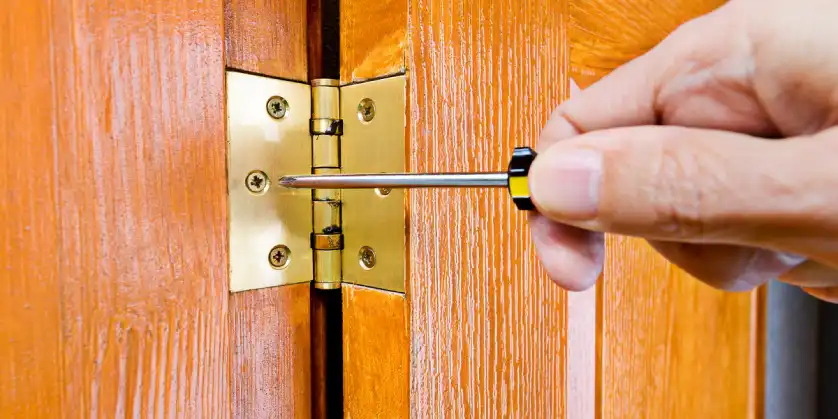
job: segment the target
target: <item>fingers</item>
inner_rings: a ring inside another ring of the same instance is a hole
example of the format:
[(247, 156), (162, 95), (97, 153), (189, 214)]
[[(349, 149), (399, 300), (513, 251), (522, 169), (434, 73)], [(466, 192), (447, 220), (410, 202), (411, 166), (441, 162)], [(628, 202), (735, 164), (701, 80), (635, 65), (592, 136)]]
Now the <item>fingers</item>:
[[(657, 113), (655, 107), (655, 93), (662, 80), (664, 69), (657, 54), (654, 50), (618, 68), (571, 99), (561, 105), (553, 114), (544, 132), (565, 132), (570, 129), (578, 134), (601, 129), (637, 125), (651, 125), (657, 123)], [(541, 140), (538, 149), (541, 151)], [(542, 141), (546, 138), (542, 134)]]
[(838, 232), (838, 222), (832, 209), (838, 204), (838, 177), (831, 175), (835, 145), (816, 138), (780, 142), (763, 140), (735, 133), (673, 127), (634, 127), (589, 133), (557, 143), (539, 155), (532, 165), (529, 176), (532, 199), (541, 214), (555, 221), (587, 229), (639, 236), (654, 240), (743, 245), (772, 248), (795, 241), (822, 238)]
[[(529, 217), (531, 233), (537, 254), (550, 278), (565, 289), (573, 291), (582, 291), (592, 286), (602, 272), (603, 260), (605, 251), (604, 234), (581, 229), (572, 226), (556, 223), (535, 213)], [(537, 149), (542, 152), (557, 142), (570, 138), (579, 134), (575, 127), (559, 116), (558, 110), (545, 127), (539, 139)], [(571, 91), (574, 95), (579, 92), (571, 79)]]
[[(602, 270), (603, 260), (605, 249), (603, 233), (584, 230), (573, 226), (557, 223), (537, 214), (531, 214), (529, 220), (533, 240), (537, 254), (550, 278), (563, 288), (574, 291), (581, 291), (593, 286)], [(561, 118), (552, 118), (543, 131), (538, 144), (538, 150), (545, 150), (555, 143), (578, 134), (574, 127)]]
[(550, 278), (563, 288), (573, 291), (581, 291), (590, 287), (595, 283), (602, 271), (605, 250), (604, 235), (600, 233), (594, 233), (574, 227), (557, 223), (537, 214), (531, 214), (529, 220), (533, 240), (537, 254)]
[(806, 261), (805, 257), (762, 249), (741, 246), (721, 245), (698, 245), (687, 243), (663, 242), (650, 242), (652, 246), (667, 259), (694, 277), (715, 288), (730, 291), (747, 291), (789, 272)]
[(805, 288), (823, 288), (838, 287), (838, 270), (811, 260), (803, 263), (779, 277), (780, 281)]
[(621, 66), (577, 96), (561, 105), (552, 119), (564, 119), (582, 133), (604, 129), (644, 125), (668, 124), (753, 132), (765, 132), (765, 124), (753, 122), (765, 118), (758, 101), (747, 98), (747, 69), (750, 63), (750, 47), (739, 19), (732, 19), (725, 6), (711, 13), (685, 23), (649, 52)]
[(838, 303), (838, 287), (818, 288), (808, 288), (804, 287), (803, 290), (815, 297), (824, 301), (829, 302), (834, 304)]

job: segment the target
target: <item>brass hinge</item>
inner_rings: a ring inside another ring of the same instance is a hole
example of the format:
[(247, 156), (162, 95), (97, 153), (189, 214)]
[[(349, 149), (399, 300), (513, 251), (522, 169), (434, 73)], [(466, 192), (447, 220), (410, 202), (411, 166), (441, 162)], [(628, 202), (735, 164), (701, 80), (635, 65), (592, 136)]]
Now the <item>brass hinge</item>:
[(405, 76), (400, 76), (340, 87), (336, 80), (324, 79), (314, 80), (311, 85), (228, 71), (227, 76), (228, 114), (228, 164), (230, 287), (232, 292), (313, 281), (316, 288), (337, 289), (345, 282), (404, 293), (406, 247), (405, 194), (400, 190), (293, 190), (277, 186), (277, 179), (288, 174), (319, 173), (405, 172)]
[[(311, 237), (311, 246), (314, 256), (314, 287), (321, 289), (335, 289), (340, 287), (342, 276), (341, 256), (344, 245), (341, 218), (341, 191), (329, 189), (311, 190), (313, 222)], [(312, 81), (312, 111), (310, 123), (311, 145), (312, 154), (311, 161), (311, 174), (332, 174), (341, 172), (340, 140), (343, 122), (340, 115), (340, 102), (339, 81), (330, 79), (321, 79)]]

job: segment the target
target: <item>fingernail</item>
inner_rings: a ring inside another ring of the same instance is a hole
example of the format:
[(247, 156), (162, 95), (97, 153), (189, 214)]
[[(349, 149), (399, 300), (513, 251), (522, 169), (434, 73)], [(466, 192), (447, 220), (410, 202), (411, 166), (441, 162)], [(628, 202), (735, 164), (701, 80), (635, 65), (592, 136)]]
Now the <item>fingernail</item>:
[(540, 210), (552, 215), (570, 219), (584, 220), (593, 218), (597, 215), (602, 175), (602, 154), (598, 151), (590, 149), (573, 149), (569, 151), (563, 151), (543, 155), (536, 159), (530, 177), (530, 183), (532, 198)]

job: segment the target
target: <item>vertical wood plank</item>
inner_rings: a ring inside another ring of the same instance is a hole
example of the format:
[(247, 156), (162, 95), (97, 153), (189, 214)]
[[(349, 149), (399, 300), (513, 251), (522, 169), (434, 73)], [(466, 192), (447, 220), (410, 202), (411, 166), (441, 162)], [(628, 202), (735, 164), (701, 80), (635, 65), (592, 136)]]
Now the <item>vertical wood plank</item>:
[[(236, 293), (230, 296), (231, 360), (231, 375), (232, 415), (240, 418), (311, 417), (311, 368), (310, 285), (305, 283)], [(251, 0), (225, 0), (224, 17), (225, 25), (225, 41), (228, 67), (269, 76), (307, 82), (309, 54), (307, 36), (309, 32), (308, 0), (294, 0), (266, 2)]]
[(51, 27), (42, 23), (51, 20), (52, 11), (47, 3), (14, 0), (5, 2), (0, 11), (0, 60), (4, 92), (0, 97), (0, 417), (61, 417), (63, 371), (61, 357), (61, 281), (57, 262), (61, 253), (56, 191), (54, 120), (57, 106), (52, 103), (54, 88), (51, 77), (54, 66), (50, 59)]
[(616, 237), (609, 237), (607, 247), (607, 263), (601, 300), (601, 386), (603, 418), (641, 417), (648, 418), (695, 417), (747, 417), (751, 410), (751, 359), (752, 295), (748, 293), (732, 294), (714, 290), (690, 277), (658, 256), (641, 240)]
[(298, 81), (307, 81), (308, 71), (308, 21), (307, 16), (308, 0), (263, 1), (257, 0), (225, 0), (224, 16), (225, 16), (227, 67), (259, 74)]
[(222, 2), (193, 0), (171, 3), (137, 0), (114, 2), (89, 0), (74, 2), (53, 2), (52, 45), (55, 114), (56, 184), (61, 231), (59, 269), (61, 279), (65, 417), (158, 416), (229, 416), (226, 237), (225, 138)]
[(232, 409), (236, 417), (249, 418), (273, 418), (284, 417), (311, 418), (311, 347), (309, 303), (310, 286), (307, 282), (278, 288), (250, 291), (233, 294), (230, 301), (232, 340), (232, 357), (231, 380), (233, 398)]
[(409, 402), (410, 392), (409, 367), (410, 357), (405, 295), (346, 284), (343, 286), (344, 326), (343, 356), (345, 361), (344, 378), (345, 393), (344, 414), (346, 418), (409, 418)]
[(2, 417), (228, 416), (226, 225), (225, 205), (222, 7), (221, 1), (185, 1), (172, 4), (135, 0), (113, 3), (91, 0), (47, 3), (11, 2), (0, 12), (5, 30), (0, 39), (5, 78), (12, 93), (2, 99), (2, 166), (3, 219), (0, 225), (2, 244), (2, 305), (13, 309), (2, 313), (3, 369), (0, 378)]
[[(516, 210), (504, 191), (476, 190), (417, 190), (410, 193), (410, 259), (408, 292), (411, 334), (411, 413), (417, 417), (488, 417), (492, 416), (559, 417), (565, 416), (566, 344), (567, 323), (565, 293), (547, 279), (536, 261), (524, 214)], [(411, 171), (471, 171), (504, 169), (514, 146), (534, 144), (551, 111), (567, 95), (566, 1), (504, 0), (485, 1), (411, 0), (407, 57), (409, 81), (409, 163)]]

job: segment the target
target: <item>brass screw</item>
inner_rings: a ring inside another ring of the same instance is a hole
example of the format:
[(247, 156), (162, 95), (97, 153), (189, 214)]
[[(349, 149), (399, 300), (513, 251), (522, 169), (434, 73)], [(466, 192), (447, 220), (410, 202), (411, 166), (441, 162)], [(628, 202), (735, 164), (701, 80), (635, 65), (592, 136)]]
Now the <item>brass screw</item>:
[(273, 96), (267, 101), (266, 106), (267, 113), (274, 119), (281, 119), (286, 115), (289, 108), (288, 102), (284, 98), (280, 96)]
[(373, 249), (367, 246), (363, 246), (359, 251), (358, 256), (361, 267), (368, 270), (373, 268), (376, 264), (376, 255)]
[(388, 188), (376, 188), (376, 194), (377, 194), (382, 197), (388, 196), (392, 191), (392, 189)]
[(287, 267), (290, 261), (290, 257), (291, 253), (290, 249), (284, 245), (278, 245), (273, 247), (270, 251), (268, 259), (270, 264), (272, 268), (277, 269), (283, 269)]
[(260, 170), (254, 170), (249, 173), (246, 177), (245, 182), (247, 188), (251, 193), (258, 194), (264, 193), (268, 188), (269, 184), (269, 180), (267, 174)]
[(375, 104), (374, 101), (368, 98), (364, 98), (359, 104), (357, 109), (358, 111), (358, 118), (363, 122), (369, 122), (374, 119), (376, 112)]

